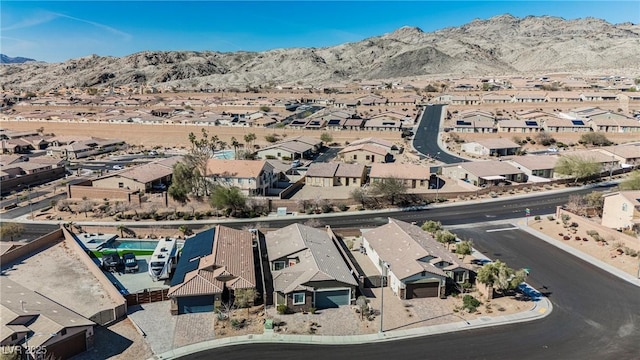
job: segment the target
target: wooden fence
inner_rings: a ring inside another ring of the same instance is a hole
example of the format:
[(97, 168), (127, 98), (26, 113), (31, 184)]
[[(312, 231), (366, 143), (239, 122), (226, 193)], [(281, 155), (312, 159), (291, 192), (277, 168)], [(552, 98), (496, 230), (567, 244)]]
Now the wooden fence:
[(124, 295), (126, 301), (128, 306), (156, 302), (164, 301), (169, 299), (168, 295), (169, 289), (161, 289), (157, 290), (144, 290), (140, 292), (129, 294)]

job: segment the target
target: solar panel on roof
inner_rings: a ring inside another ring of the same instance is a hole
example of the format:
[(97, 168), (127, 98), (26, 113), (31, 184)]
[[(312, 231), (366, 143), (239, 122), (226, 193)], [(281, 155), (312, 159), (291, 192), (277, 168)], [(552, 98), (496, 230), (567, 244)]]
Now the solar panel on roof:
[(335, 119), (331, 120), (327, 123), (330, 125), (337, 125), (341, 122), (339, 121), (341, 120)]
[(471, 122), (466, 121), (462, 120), (457, 120), (456, 123), (456, 125), (463, 126), (471, 126)]
[(585, 125), (583, 120), (571, 120), (573, 125), (579, 126), (583, 126)]
[(184, 281), (186, 274), (198, 268), (199, 263), (196, 259), (212, 254), (215, 232), (215, 228), (210, 229), (197, 234), (193, 237), (188, 239), (185, 243), (179, 260), (171, 282), (171, 287), (180, 284)]
[(538, 126), (538, 123), (535, 121), (525, 121), (526, 126)]

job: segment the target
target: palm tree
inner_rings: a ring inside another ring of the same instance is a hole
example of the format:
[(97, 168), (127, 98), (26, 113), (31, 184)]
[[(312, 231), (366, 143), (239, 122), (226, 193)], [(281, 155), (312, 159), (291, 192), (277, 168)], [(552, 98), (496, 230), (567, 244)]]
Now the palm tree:
[(124, 230), (127, 228), (123, 225), (121, 224), (117, 226), (117, 230), (121, 231), (120, 232), (120, 237), (123, 238), (124, 236), (123, 237)]
[(240, 144), (236, 138), (234, 137), (232, 137), (231, 140), (231, 145), (234, 149), (234, 159), (236, 159), (236, 161), (238, 157), (237, 150), (240, 145)]

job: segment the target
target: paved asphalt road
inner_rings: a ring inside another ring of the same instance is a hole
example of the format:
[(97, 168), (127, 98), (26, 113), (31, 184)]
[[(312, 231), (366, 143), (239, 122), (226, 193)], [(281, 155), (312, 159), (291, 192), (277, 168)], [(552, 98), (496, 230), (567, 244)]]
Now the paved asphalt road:
[(434, 157), (439, 151), (438, 160), (447, 164), (463, 162), (468, 160), (449, 154), (439, 147), (437, 141), (440, 130), (440, 125), (441, 113), (444, 109), (444, 105), (433, 105), (431, 106), (426, 106), (414, 136), (413, 145), (416, 150), (426, 156), (428, 155)]
[(512, 267), (529, 267), (531, 271), (528, 281), (532, 286), (547, 294), (553, 303), (553, 312), (545, 318), (531, 322), (471, 330), (461, 333), (446, 334), (374, 344), (335, 346), (321, 346), (286, 344), (254, 344), (215, 349), (194, 354), (183, 358), (195, 360), (216, 358), (228, 360), (253, 358), (260, 359), (289, 359), (310, 358), (315, 360), (362, 359), (528, 359), (637, 359), (640, 353), (640, 316), (637, 311), (640, 289), (613, 276), (520, 230), (487, 233), (486, 229), (502, 227), (491, 226), (469, 229), (458, 229), (454, 231), (459, 235), (473, 238), (476, 248), (490, 257), (504, 260)]
[[(473, 203), (456, 206), (435, 208), (417, 211), (398, 211), (376, 214), (353, 214), (349, 216), (335, 216), (318, 218), (323, 224), (331, 225), (334, 229), (349, 228), (347, 229), (373, 227), (387, 224), (387, 217), (393, 217), (404, 221), (421, 223), (427, 220), (441, 221), (445, 225), (457, 225), (524, 217), (524, 209), (528, 207), (531, 211), (531, 216), (553, 213), (558, 205), (565, 204), (569, 196), (573, 194), (586, 194), (594, 189), (581, 189), (576, 191), (556, 194), (542, 194), (536, 197), (524, 199), (507, 198), (503, 200), (492, 202)], [(266, 222), (257, 221), (224, 222), (223, 225), (237, 228), (258, 227), (263, 229), (284, 227), (293, 223), (304, 222), (309, 219), (291, 216)], [(26, 224), (23, 238), (33, 239), (56, 229), (58, 226), (54, 224)], [(198, 225), (192, 221), (174, 221), (169, 225), (165, 225), (155, 222), (137, 223), (128, 226), (135, 228), (153, 227), (158, 228), (176, 228), (183, 224), (189, 224), (193, 231), (198, 231)], [(28, 207), (22, 207), (1, 215), (4, 221), (29, 213)], [(208, 228), (212, 224), (202, 224), (201, 228)], [(39, 206), (41, 207), (48, 206), (49, 200)]]

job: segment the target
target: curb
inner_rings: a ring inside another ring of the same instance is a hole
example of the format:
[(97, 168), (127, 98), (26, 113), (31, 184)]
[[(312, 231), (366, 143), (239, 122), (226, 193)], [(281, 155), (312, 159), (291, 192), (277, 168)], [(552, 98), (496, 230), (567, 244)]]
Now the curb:
[[(552, 312), (553, 306), (550, 300), (525, 282), (519, 286), (522, 291), (533, 299), (533, 304), (531, 309), (513, 314), (493, 317), (481, 317), (476, 319), (403, 330), (392, 330), (382, 333), (345, 336), (319, 335), (299, 335), (277, 334), (272, 331), (261, 334), (254, 334), (211, 340), (185, 346), (155, 355), (149, 360), (156, 360), (175, 359), (199, 352), (215, 348), (239, 345), (276, 343), (318, 345), (352, 345), (403, 340), (433, 335), (526, 322), (544, 318)], [(490, 259), (483, 254), (474, 249), (474, 256), (486, 259)]]
[(213, 340), (189, 345), (168, 351), (164, 353), (155, 355), (150, 360), (176, 359), (185, 356), (210, 349), (238, 345), (278, 343), (291, 344), (324, 345), (352, 345), (402, 340), (434, 335), (518, 323), (526, 322), (544, 318), (552, 312), (553, 308), (551, 302), (540, 294), (530, 310), (514, 314), (491, 318), (483, 317), (472, 320), (404, 330), (394, 330), (382, 333), (348, 336), (294, 335), (287, 335), (271, 333), (245, 335)]

